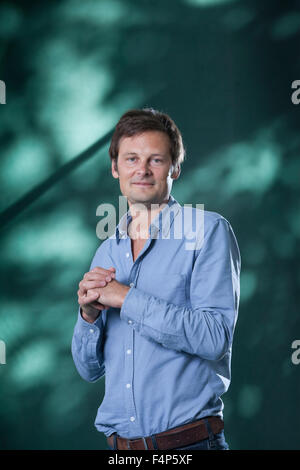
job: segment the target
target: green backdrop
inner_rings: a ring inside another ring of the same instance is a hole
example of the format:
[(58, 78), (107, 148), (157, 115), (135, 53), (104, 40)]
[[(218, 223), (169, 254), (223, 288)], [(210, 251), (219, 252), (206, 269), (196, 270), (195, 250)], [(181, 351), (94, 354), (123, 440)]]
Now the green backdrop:
[(0, 447), (4, 449), (107, 449), (104, 435), (97, 432), (94, 426), (95, 415), (104, 393), (104, 378), (92, 384), (83, 381), (75, 369), (71, 354), (71, 340), (77, 316), (77, 286), (100, 242), (96, 235), (96, 207), (103, 202), (118, 204), (119, 183), (111, 177), (108, 150), (109, 133), (123, 112), (132, 107), (151, 106), (169, 114), (181, 129), (187, 152), (180, 179), (174, 183), (172, 195), (182, 204), (204, 203), (206, 209), (220, 213), (230, 221), (238, 241), (242, 257), (241, 300), (233, 347), (231, 386), (223, 397), (226, 439), (231, 449), (299, 449), (299, 383), (300, 365), (292, 361), (292, 343), (300, 338), (299, 309), (299, 240), (300, 236), (299, 195), (300, 160), (299, 149), (300, 106), (291, 102), (292, 82), (300, 78), (299, 42), (300, 30), (299, 1), (185, 0), (162, 1), (140, 0), (69, 0), (36, 2), (18, 0), (0, 4), (0, 79), (6, 83), (6, 104), (0, 104), (1, 270), (1, 293), (0, 338), (6, 345), (6, 364), (0, 364)]

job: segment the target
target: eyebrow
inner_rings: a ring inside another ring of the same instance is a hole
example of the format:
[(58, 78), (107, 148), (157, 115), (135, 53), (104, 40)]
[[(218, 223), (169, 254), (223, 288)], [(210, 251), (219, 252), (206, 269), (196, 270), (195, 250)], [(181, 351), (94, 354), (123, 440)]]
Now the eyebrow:
[[(139, 155), (135, 152), (127, 152), (123, 154), (122, 155), (122, 156), (131, 155)], [(159, 156), (164, 157), (164, 155), (159, 153), (153, 153), (149, 155), (150, 157), (155, 156)]]

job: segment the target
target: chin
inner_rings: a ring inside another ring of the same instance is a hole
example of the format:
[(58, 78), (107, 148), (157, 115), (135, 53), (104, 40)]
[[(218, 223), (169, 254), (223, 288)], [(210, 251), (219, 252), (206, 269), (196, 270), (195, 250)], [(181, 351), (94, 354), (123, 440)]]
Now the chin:
[(146, 194), (142, 194), (138, 193), (140, 194), (132, 194), (128, 196), (128, 199), (133, 203), (150, 203), (157, 200), (157, 196), (153, 195)]
[(134, 196), (129, 199), (135, 203), (140, 203), (151, 202), (153, 199), (154, 198), (144, 195), (145, 196), (141, 195), (136, 195), (138, 196)]

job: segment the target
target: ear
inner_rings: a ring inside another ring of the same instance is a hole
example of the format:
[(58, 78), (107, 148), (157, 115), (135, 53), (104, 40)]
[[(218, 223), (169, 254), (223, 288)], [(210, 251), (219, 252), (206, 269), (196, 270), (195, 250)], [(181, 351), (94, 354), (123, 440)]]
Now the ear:
[(175, 180), (179, 178), (181, 171), (181, 169), (180, 164), (176, 164), (175, 166), (172, 166), (171, 173), (171, 178)]
[(111, 166), (112, 176), (117, 179), (119, 178), (117, 163), (117, 159), (113, 158), (115, 159), (112, 159)]

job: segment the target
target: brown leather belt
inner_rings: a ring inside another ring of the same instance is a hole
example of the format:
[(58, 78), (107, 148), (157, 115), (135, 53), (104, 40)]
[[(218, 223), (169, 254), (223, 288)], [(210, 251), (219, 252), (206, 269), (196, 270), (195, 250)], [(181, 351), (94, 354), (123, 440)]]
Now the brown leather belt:
[[(123, 438), (117, 435), (116, 443), (117, 445), (117, 450), (156, 450), (153, 443), (152, 437), (154, 436), (157, 444), (158, 450), (166, 450), (178, 447), (189, 445), (209, 437), (209, 434), (204, 419), (196, 421), (174, 428), (170, 430), (142, 438), (131, 439)], [(224, 427), (224, 421), (218, 416), (209, 416), (204, 418), (207, 419), (211, 428), (213, 434), (216, 434), (222, 431)], [(107, 438), (107, 442), (111, 448), (114, 448), (114, 433)]]

